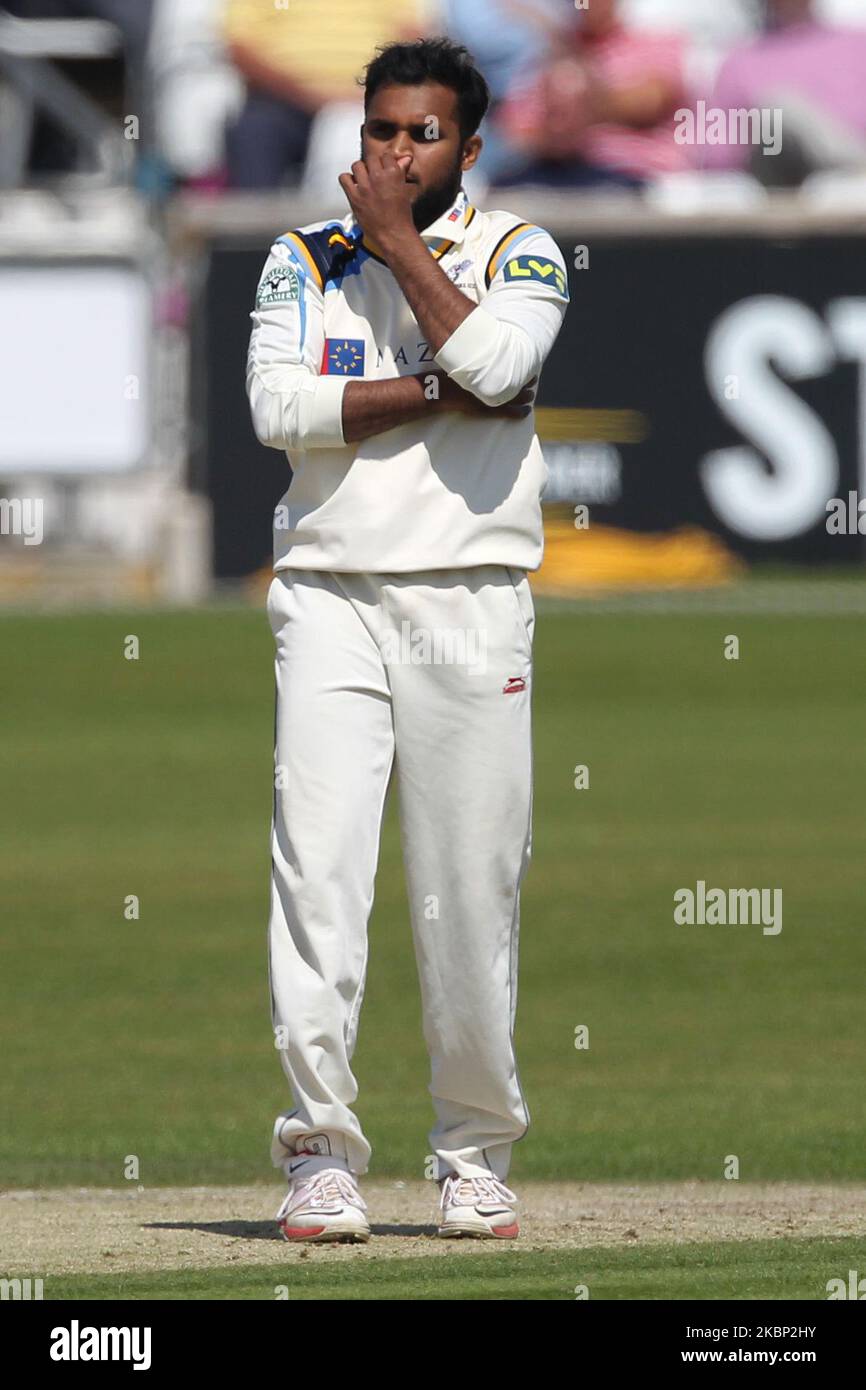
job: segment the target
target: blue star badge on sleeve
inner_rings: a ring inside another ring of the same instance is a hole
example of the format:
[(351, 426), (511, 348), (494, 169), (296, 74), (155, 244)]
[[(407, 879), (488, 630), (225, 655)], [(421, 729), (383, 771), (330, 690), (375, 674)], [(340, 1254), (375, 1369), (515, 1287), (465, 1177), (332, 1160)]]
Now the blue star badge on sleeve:
[(323, 356), (323, 374), (350, 376), (363, 376), (365, 360), (365, 344), (363, 339), (327, 338), (325, 342), (325, 350)]

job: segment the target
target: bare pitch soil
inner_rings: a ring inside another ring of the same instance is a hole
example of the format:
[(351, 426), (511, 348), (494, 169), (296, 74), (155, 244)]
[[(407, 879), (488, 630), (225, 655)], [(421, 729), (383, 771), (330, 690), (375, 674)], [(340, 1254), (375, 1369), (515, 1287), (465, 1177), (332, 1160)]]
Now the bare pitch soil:
[(367, 1245), (289, 1245), (280, 1237), (273, 1219), (285, 1189), (275, 1186), (121, 1189), (6, 1190), (0, 1193), (0, 1276), (39, 1275), (225, 1267), (231, 1263), (277, 1265), (296, 1260), (339, 1261), (388, 1257), (447, 1256), (507, 1249), (533, 1250), (794, 1237), (866, 1235), (866, 1186), (777, 1183), (762, 1185), (720, 1181), (652, 1184), (637, 1186), (585, 1183), (522, 1183), (519, 1188), (521, 1236), (514, 1242), (440, 1240), (435, 1235), (436, 1191), (429, 1183), (361, 1180), (373, 1233)]

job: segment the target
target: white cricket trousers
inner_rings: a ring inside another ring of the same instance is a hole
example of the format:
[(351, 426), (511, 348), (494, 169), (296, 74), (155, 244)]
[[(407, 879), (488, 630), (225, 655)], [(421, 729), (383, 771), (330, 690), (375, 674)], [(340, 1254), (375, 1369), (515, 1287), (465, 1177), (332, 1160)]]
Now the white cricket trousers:
[(534, 608), (526, 571), (495, 565), (408, 573), (340, 573), (293, 569), (276, 572), (266, 604), (276, 646), (275, 783), (269, 949), (272, 1025), (294, 1106), (275, 1119), (271, 1162), (284, 1170), (298, 1151), (326, 1155), (358, 1175), (367, 1172), (372, 1149), (352, 1108), (359, 1091), (351, 1066), (365, 985), (370, 916), (383, 813), (393, 767), (399, 797), (400, 827), (435, 1122), (429, 1136), (432, 1175), (508, 1175), (512, 1144), (526, 1133), (530, 1118), (519, 1080), (512, 1037), (516, 1016), (520, 885), (531, 854), (532, 787), (531, 680)]

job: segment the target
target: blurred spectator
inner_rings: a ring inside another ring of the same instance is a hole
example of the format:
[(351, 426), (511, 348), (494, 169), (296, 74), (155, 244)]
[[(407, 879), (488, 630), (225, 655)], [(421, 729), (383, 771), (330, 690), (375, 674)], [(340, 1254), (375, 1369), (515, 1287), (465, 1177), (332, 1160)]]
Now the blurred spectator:
[[(640, 27), (660, 27), (685, 33), (700, 49), (712, 49), (722, 55), (735, 44), (755, 35), (763, 22), (766, 0), (621, 0), (624, 21)], [(866, 3), (862, 0), (815, 0), (816, 17), (828, 24), (866, 24)]]
[(621, 0), (621, 15), (624, 23), (640, 28), (660, 29), (681, 34), (688, 42), (686, 69), (688, 84), (698, 90), (706, 90), (707, 84), (713, 81), (723, 60), (734, 46), (755, 36), (759, 31), (764, 0)]
[(553, 37), (557, 33), (563, 12), (563, 0), (471, 0), (444, 0), (443, 26), (451, 37), (468, 48), (487, 81), (491, 94), (491, 105), (478, 133), (485, 142), (474, 172), (491, 184), (500, 174), (514, 175), (529, 159), (496, 122), (499, 109), (513, 87), (523, 84), (536, 75), (550, 55)]
[(221, 187), (225, 182), (224, 131), (229, 120), (237, 115), (244, 97), (243, 80), (230, 60), (224, 38), (225, 0), (156, 0), (149, 53), (149, 63), (159, 147), (175, 179), (203, 187)]
[(417, 0), (284, 0), (226, 0), (226, 33), (231, 55), (247, 82), (246, 100), (238, 118), (226, 132), (229, 183), (234, 188), (263, 189), (280, 186), (288, 176), (299, 183), (315, 115), (329, 103), (356, 101), (363, 112), (357, 80), (379, 45), (398, 40), (414, 39), (426, 33), (425, 6)]
[[(531, 83), (513, 88), (498, 117), (509, 137), (532, 157), (532, 163), (518, 174), (519, 181), (567, 188), (609, 184), (637, 187), (655, 174), (688, 168), (688, 156), (674, 141), (673, 115), (686, 99), (683, 44), (678, 36), (632, 30), (620, 21), (616, 0), (593, 0), (587, 10), (573, 13), (574, 18), (554, 36), (555, 45), (564, 55), (551, 61)], [(496, 180), (502, 187), (509, 179)]]
[(817, 20), (815, 0), (766, 0), (765, 33), (756, 41), (735, 50), (722, 67), (711, 103), (712, 110), (728, 113), (744, 110), (781, 111), (781, 154), (765, 154), (762, 146), (732, 139), (722, 144), (706, 144), (701, 151), (703, 167), (714, 169), (742, 169), (748, 166), (766, 184), (796, 185), (818, 168), (866, 168), (866, 28), (834, 27)]

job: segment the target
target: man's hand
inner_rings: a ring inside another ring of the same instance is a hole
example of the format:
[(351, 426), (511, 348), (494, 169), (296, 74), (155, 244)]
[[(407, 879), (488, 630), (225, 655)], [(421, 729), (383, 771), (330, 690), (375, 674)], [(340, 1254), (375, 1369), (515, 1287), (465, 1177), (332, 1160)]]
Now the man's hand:
[(406, 182), (405, 173), (411, 160), (411, 156), (401, 156), (399, 160), (386, 151), (381, 157), (377, 166), (375, 159), (368, 170), (362, 159), (351, 165), (351, 173), (340, 174), (338, 180), (346, 195), (355, 218), (362, 228), (366, 237), (384, 249), (391, 240), (413, 234), (417, 235), (412, 216), (411, 185)]
[(509, 401), (498, 406), (487, 405), (470, 392), (461, 387), (444, 373), (435, 373), (439, 383), (439, 399), (440, 408), (454, 411), (470, 416), (478, 416), (499, 418), (524, 419), (532, 413), (538, 380), (537, 376), (527, 383), (518, 394)]
[[(451, 411), (473, 417), (523, 419), (531, 413), (537, 378), (533, 378), (511, 401), (499, 406), (488, 406), (460, 387), (443, 373), (418, 373), (376, 381), (347, 381), (342, 401), (342, 418), (343, 438), (346, 443), (357, 442), (413, 421), (431, 418), (431, 412)], [(438, 389), (435, 396), (428, 396), (431, 375), (438, 380)]]

